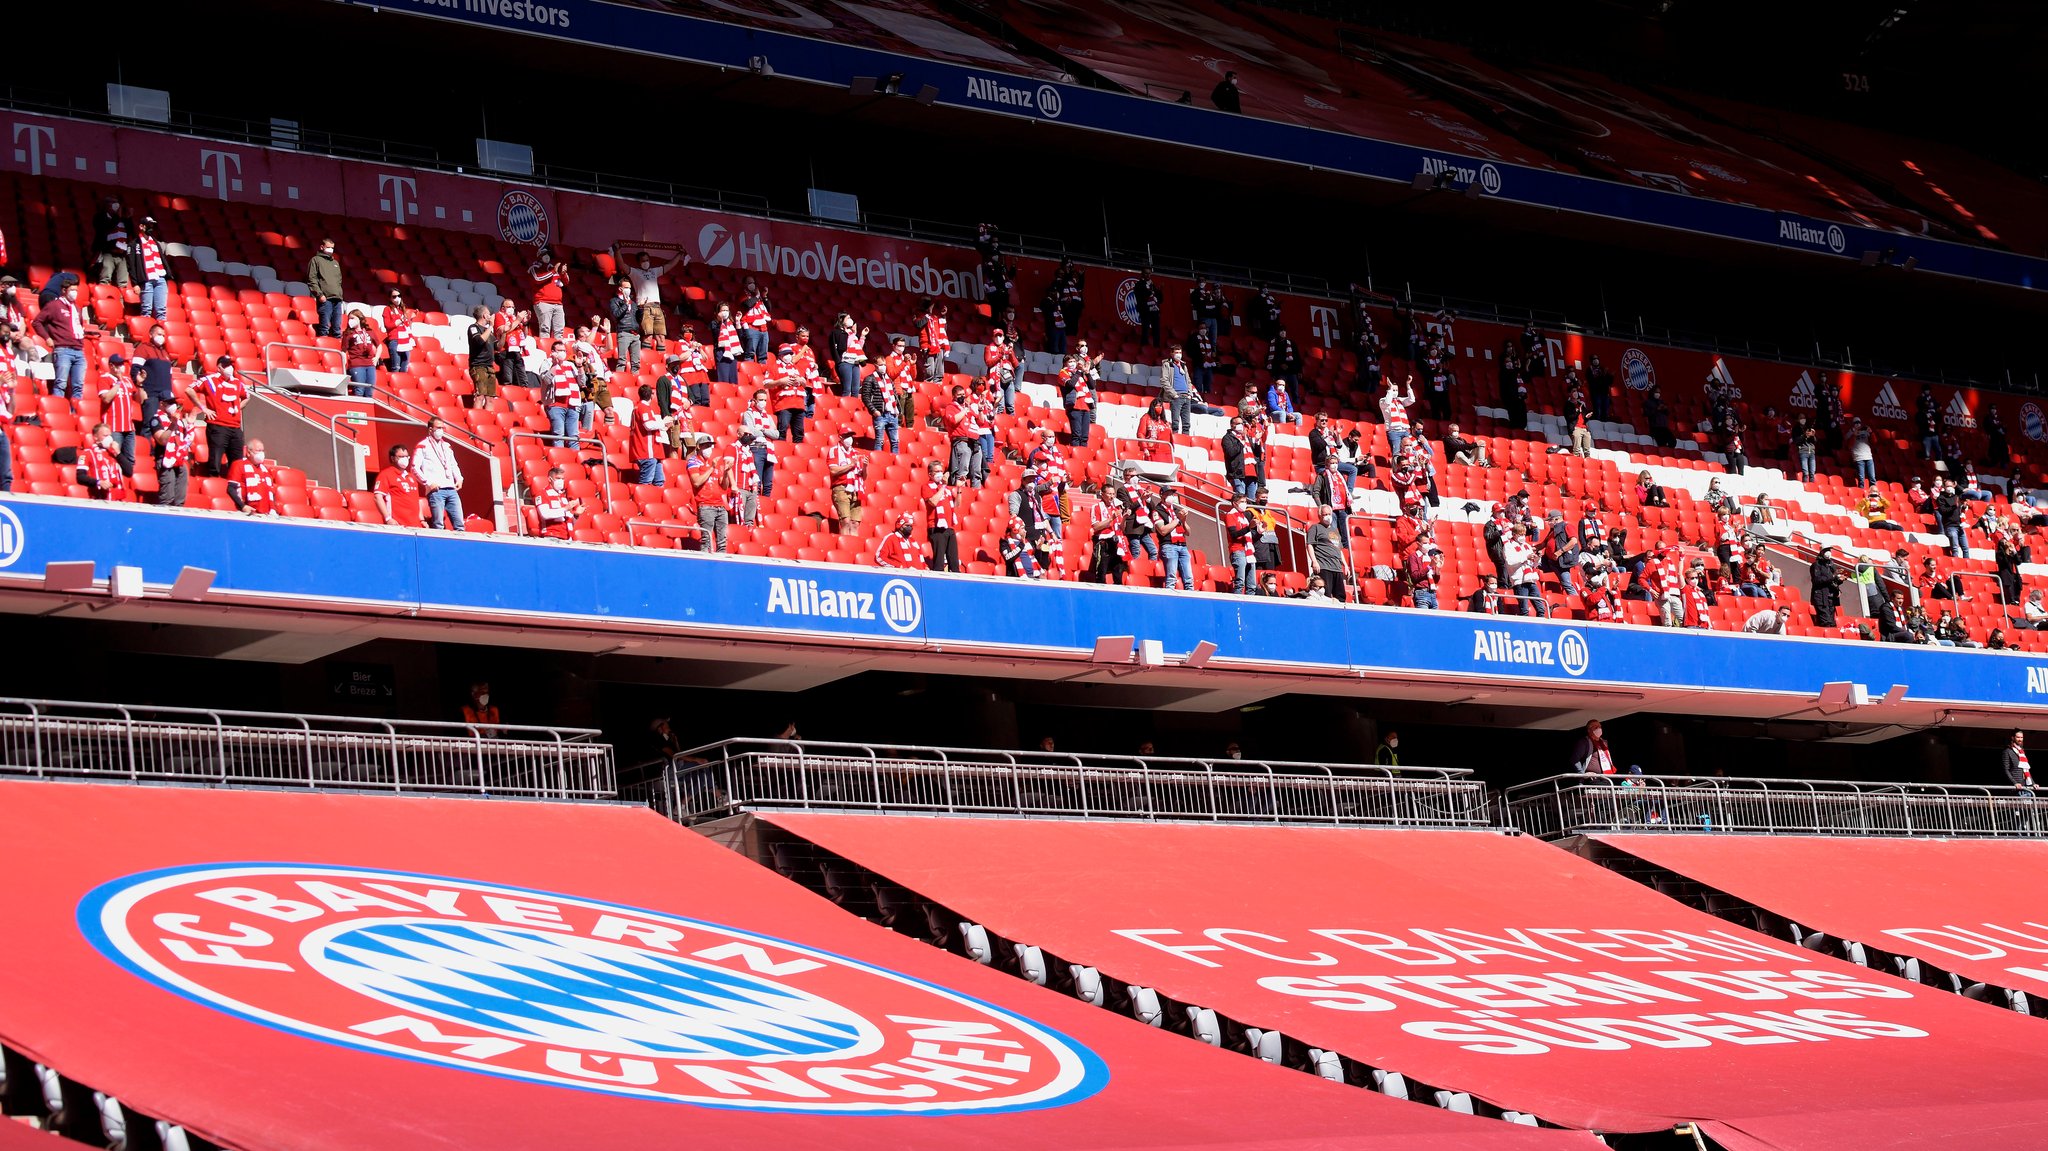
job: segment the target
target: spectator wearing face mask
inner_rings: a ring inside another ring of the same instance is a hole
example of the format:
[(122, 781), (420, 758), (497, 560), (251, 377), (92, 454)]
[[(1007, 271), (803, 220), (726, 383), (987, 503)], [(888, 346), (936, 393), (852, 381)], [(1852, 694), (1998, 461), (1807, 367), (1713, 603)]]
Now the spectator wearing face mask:
[(189, 466), (201, 433), (201, 426), (194, 415), (182, 410), (173, 397), (158, 407), (152, 429), (158, 488), (155, 502), (158, 506), (181, 507), (185, 505), (189, 482)]
[(875, 554), (876, 564), (884, 568), (905, 570), (926, 568), (926, 561), (920, 546), (912, 537), (914, 518), (910, 513), (903, 513), (898, 518), (892, 531), (884, 535)]
[(107, 424), (99, 423), (92, 427), (87, 441), (78, 451), (77, 479), (94, 500), (119, 501), (128, 499), (128, 484), (120, 469), (117, 456), (118, 444)]
[(1612, 775), (1616, 773), (1616, 767), (1600, 721), (1593, 720), (1588, 722), (1572, 753), (1572, 768), (1574, 772), (1584, 774)]
[(561, 466), (554, 466), (547, 472), (545, 488), (535, 498), (536, 512), (541, 536), (565, 541), (572, 540), (575, 520), (585, 512), (584, 502), (580, 498), (570, 495), (567, 489), (566, 470)]
[(276, 515), (281, 513), (279, 498), (279, 470), (276, 463), (269, 460), (263, 443), (259, 440), (250, 440), (246, 457), (235, 461), (227, 470), (227, 489), (238, 510), (250, 515)]
[(1398, 753), (1400, 742), (1398, 731), (1388, 730), (1375, 752), (1374, 761), (1375, 765), (1397, 769), (1400, 765)]
[(215, 476), (224, 476), (230, 466), (244, 455), (243, 410), (249, 395), (248, 384), (239, 376), (232, 357), (224, 355), (217, 357), (215, 372), (202, 377), (186, 389), (186, 396), (206, 426), (209, 469)]
[(160, 323), (167, 318), (169, 264), (162, 245), (157, 236), (157, 223), (154, 218), (145, 216), (138, 224), (137, 235), (129, 257), (131, 277), (139, 287), (139, 306), (143, 315)]
[(391, 447), (387, 453), (388, 465), (378, 473), (373, 496), (386, 524), (416, 528), (424, 526), (423, 501), (419, 479), (412, 469), (412, 451), (407, 445), (398, 444)]
[(316, 337), (339, 337), (342, 333), (342, 319), (344, 295), (342, 271), (335, 253), (335, 242), (330, 238), (321, 240), (315, 254), (308, 260), (306, 282), (315, 300), (317, 311)]
[(468, 699), (461, 709), (462, 721), (475, 728), (479, 736), (487, 738), (500, 734), (501, 713), (499, 708), (492, 703), (491, 686), (488, 681), (478, 681), (471, 685)]
[(463, 480), (454, 449), (449, 440), (445, 421), (436, 416), (428, 422), (428, 436), (415, 447), (412, 454), (412, 467), (428, 505), (427, 527), (462, 531), (463, 513), (460, 500), (460, 490)]
[(75, 280), (38, 313), (30, 328), (50, 346), (55, 373), (50, 385), (50, 393), (76, 403), (83, 398), (85, 371), (84, 344), (88, 322), (87, 312), (79, 302), (79, 289)]
[(380, 358), (378, 337), (360, 309), (348, 312), (345, 329), (341, 334), (346, 370), (350, 380), (350, 394), (359, 398), (370, 398), (374, 393), (377, 369)]

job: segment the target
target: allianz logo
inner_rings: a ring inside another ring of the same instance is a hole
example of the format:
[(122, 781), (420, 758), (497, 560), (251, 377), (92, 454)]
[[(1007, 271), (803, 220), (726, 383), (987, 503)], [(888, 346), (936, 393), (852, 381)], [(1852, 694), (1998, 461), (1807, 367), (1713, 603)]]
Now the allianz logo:
[(818, 580), (787, 577), (770, 577), (766, 613), (812, 618), (872, 622), (878, 621), (900, 634), (910, 634), (920, 625), (922, 617), (921, 598), (915, 586), (901, 578), (890, 579), (877, 593), (822, 586)]
[(1472, 658), (1477, 662), (1557, 669), (1575, 678), (1584, 675), (1590, 665), (1590, 649), (1582, 634), (1574, 629), (1564, 629), (1553, 640), (1521, 639), (1508, 630), (1475, 630)]
[(1058, 119), (1063, 108), (1063, 100), (1057, 89), (1045, 83), (1034, 88), (1010, 85), (984, 77), (970, 77), (967, 82), (966, 97), (971, 99), (1007, 107), (1036, 112), (1048, 118)]
[(2030, 694), (2048, 694), (2048, 667), (2036, 666), (2028, 666), (2027, 671), (2027, 689)]
[(1795, 220), (1781, 218), (1779, 222), (1778, 239), (1825, 248), (1836, 253), (1842, 253), (1846, 246), (1846, 235), (1839, 225), (1828, 225), (1825, 229), (1808, 226)]

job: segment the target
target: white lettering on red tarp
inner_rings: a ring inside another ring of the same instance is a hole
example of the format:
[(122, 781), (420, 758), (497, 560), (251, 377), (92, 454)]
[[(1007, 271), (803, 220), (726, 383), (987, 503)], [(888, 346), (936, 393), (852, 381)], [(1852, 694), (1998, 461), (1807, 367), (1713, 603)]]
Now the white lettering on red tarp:
[[(1661, 964), (1655, 969), (1503, 971), (1273, 974), (1254, 976), (1257, 987), (1334, 1012), (1409, 1015), (1419, 1006), (1453, 1013), (1457, 1018), (1400, 1019), (1396, 1026), (1409, 1035), (1456, 1043), (1464, 1050), (1489, 1054), (1538, 1054), (1561, 1048), (1617, 1052), (1641, 1046), (1673, 1048), (1926, 1036), (1919, 1028), (1832, 1008), (1804, 1007), (1801, 1002), (1916, 998), (1912, 990), (1862, 978), (1856, 973), (1782, 964), (1811, 962), (1811, 955), (1721, 931), (1697, 932), (1636, 929), (1507, 928), (1484, 932), (1461, 928), (1386, 931), (1345, 928), (1312, 929), (1315, 945), (1268, 932), (1239, 928), (1133, 928), (1113, 932), (1194, 965), (1211, 968), (1259, 965), (1342, 969), (1346, 949), (1405, 968), (1483, 967), (1505, 964)], [(1529, 1012), (1588, 1007), (1625, 1010), (1560, 1017)], [(1697, 1005), (1698, 1010), (1673, 1013), (1669, 1004)]]

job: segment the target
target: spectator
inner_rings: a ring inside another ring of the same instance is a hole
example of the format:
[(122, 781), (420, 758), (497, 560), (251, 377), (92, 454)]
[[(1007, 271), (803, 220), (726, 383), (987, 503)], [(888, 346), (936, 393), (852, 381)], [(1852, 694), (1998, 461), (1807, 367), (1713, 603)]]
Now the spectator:
[(158, 486), (156, 502), (157, 506), (180, 507), (185, 505), (188, 491), (190, 462), (201, 434), (200, 425), (195, 415), (182, 410), (173, 397), (158, 406), (152, 429)]
[(1954, 482), (1947, 479), (1938, 479), (1932, 501), (1933, 512), (1939, 529), (1948, 541), (1950, 557), (1967, 559), (1969, 550), (1966, 534), (1967, 508)]
[(1188, 527), (1177, 493), (1168, 492), (1155, 504), (1154, 517), (1159, 540), (1164, 581), (1163, 586), (1171, 590), (1194, 591), (1191, 556), (1187, 541)]
[(1398, 751), (1400, 743), (1398, 730), (1388, 729), (1375, 751), (1373, 763), (1378, 766), (1396, 769), (1397, 774), (1400, 766)]
[(1588, 423), (1591, 416), (1590, 401), (1577, 383), (1573, 382), (1568, 388), (1566, 400), (1566, 416), (1570, 431), (1571, 453), (1581, 458), (1590, 458), (1595, 444)]
[(1790, 436), (1790, 445), (1797, 460), (1798, 477), (1803, 482), (1814, 482), (1817, 478), (1817, 460), (1820, 444), (1820, 432), (1803, 414), (1794, 419)]
[(947, 304), (924, 301), (919, 328), (919, 348), (923, 359), (924, 379), (933, 382), (941, 381), (945, 374), (946, 362), (951, 346), (947, 330)]
[(1659, 447), (1668, 451), (1676, 448), (1676, 438), (1672, 429), (1670, 411), (1661, 394), (1661, 389), (1653, 385), (1648, 391), (1643, 402), (1643, 409), (1653, 442)]
[(578, 445), (583, 394), (581, 375), (570, 357), (571, 345), (569, 341), (558, 339), (551, 348), (547, 368), (547, 413), (554, 448), (573, 448)]
[(1307, 535), (1315, 574), (1321, 575), (1324, 586), (1331, 597), (1340, 601), (1346, 599), (1345, 541), (1333, 509), (1326, 504), (1319, 507), (1319, 520), (1309, 526)]
[(247, 514), (260, 515), (277, 515), (281, 513), (279, 486), (279, 470), (276, 463), (267, 459), (267, 453), (261, 440), (250, 440), (247, 445), (247, 454), (229, 467), (227, 474), (227, 490), (237, 509)]
[(1005, 328), (997, 327), (992, 331), (989, 344), (984, 349), (985, 375), (998, 411), (1004, 414), (1014, 414), (1016, 410), (1016, 394), (1021, 381), (1021, 364), (1016, 349), (1009, 341)]
[(1234, 493), (1240, 496), (1248, 495), (1255, 485), (1248, 477), (1247, 466), (1248, 455), (1244, 422), (1241, 417), (1232, 417), (1219, 444), (1226, 480)]
[(867, 461), (866, 454), (855, 447), (855, 430), (850, 427), (842, 427), (826, 458), (837, 532), (842, 535), (857, 535), (862, 517)]
[(2003, 602), (2009, 605), (2018, 601), (2021, 583), (2021, 565), (2031, 562), (2031, 553), (2016, 525), (1999, 533), (1995, 548), (1994, 560)]
[(1143, 554), (1148, 560), (1160, 560), (1160, 545), (1156, 534), (1153, 508), (1148, 498), (1148, 485), (1133, 476), (1121, 494), (1124, 514), (1121, 529), (1127, 543), (1126, 555), (1131, 559)]
[(1466, 609), (1469, 613), (1495, 615), (1501, 614), (1501, 595), (1498, 577), (1491, 572), (1483, 576), (1481, 585), (1466, 599)]
[(1791, 613), (1790, 606), (1781, 604), (1776, 606), (1762, 609), (1752, 614), (1745, 622), (1743, 629), (1746, 633), (1782, 635), (1786, 635)]
[(231, 464), (244, 454), (243, 411), (249, 395), (247, 384), (238, 376), (233, 359), (225, 354), (216, 359), (216, 371), (187, 386), (186, 394), (199, 416), (207, 425), (206, 437), (210, 472), (223, 477)]
[(154, 217), (145, 216), (138, 224), (135, 242), (128, 256), (129, 273), (134, 283), (139, 284), (139, 305), (142, 315), (158, 322), (165, 320), (168, 314), (168, 261), (156, 233), (157, 223)]
[(549, 468), (543, 489), (534, 496), (540, 536), (569, 542), (573, 537), (575, 522), (585, 511), (584, 501), (568, 493), (567, 469), (559, 465)]
[(1934, 628), (1933, 637), (1936, 643), (1945, 646), (1976, 649), (1984, 646), (1971, 638), (1966, 627), (1953, 611), (1943, 610)]
[(121, 472), (117, 455), (118, 443), (109, 427), (104, 423), (95, 423), (85, 443), (78, 449), (76, 479), (80, 486), (85, 487), (93, 500), (121, 501), (129, 499), (128, 481)]
[(1846, 442), (1854, 468), (1856, 483), (1875, 486), (1876, 476), (1871, 432), (1858, 416), (1851, 420), (1846, 433)]
[(1600, 720), (1592, 720), (1587, 723), (1572, 752), (1572, 767), (1574, 772), (1582, 774), (1611, 775), (1616, 774), (1616, 767), (1608, 744), (1604, 737), (1604, 728)]
[(733, 521), (741, 525), (751, 527), (756, 525), (760, 512), (762, 493), (754, 433), (742, 428), (726, 461), (731, 470), (732, 488), (728, 498), (728, 509)]
[(1665, 508), (1669, 507), (1667, 495), (1663, 486), (1655, 482), (1650, 471), (1644, 468), (1639, 474), (1636, 484), (1636, 499), (1639, 507), (1650, 507)]
[(1587, 373), (1587, 388), (1594, 419), (1604, 421), (1610, 418), (1614, 381), (1614, 375), (1603, 366), (1598, 356), (1593, 355)]
[(738, 381), (737, 363), (745, 357), (746, 340), (741, 326), (734, 316), (729, 304), (719, 303), (713, 322), (713, 373), (717, 382), (730, 384)]
[(1403, 556), (1401, 575), (1413, 607), (1426, 610), (1436, 610), (1439, 606), (1438, 592), (1442, 571), (1442, 550), (1425, 538), (1407, 549)]
[(613, 297), (606, 302), (606, 316), (615, 338), (617, 364), (620, 370), (637, 374), (642, 366), (642, 344), (639, 332), (640, 307), (635, 303), (630, 282), (622, 281), (616, 285)]
[(1033, 550), (1025, 534), (1023, 519), (1012, 516), (998, 545), (1006, 575), (1017, 578), (1035, 579), (1042, 578)]
[(958, 515), (958, 477), (948, 477), (939, 460), (929, 460), (926, 465), (927, 479), (923, 491), (930, 570), (957, 573), (961, 571), (957, 529)]
[(971, 393), (968, 400), (968, 427), (975, 437), (976, 443), (970, 480), (975, 489), (985, 486), (987, 475), (996, 455), (995, 430), (997, 402), (993, 396), (986, 380), (976, 379), (971, 382)]
[(1246, 494), (1240, 490), (1233, 498), (1230, 506), (1221, 519), (1227, 542), (1230, 562), (1235, 572), (1234, 591), (1241, 596), (1252, 592), (1252, 576), (1255, 554), (1254, 527), (1252, 519), (1247, 510), (1248, 502)]
[(387, 452), (388, 465), (379, 471), (373, 493), (375, 501), (386, 524), (416, 528), (424, 526), (423, 501), (419, 479), (411, 467), (412, 450), (403, 444), (394, 444)]
[(1960, 574), (1951, 572), (1946, 578), (1940, 575), (1936, 559), (1932, 556), (1924, 558), (1921, 573), (1915, 583), (1922, 599), (1966, 600), (1970, 598), (1964, 590)]
[(1277, 423), (1299, 424), (1302, 416), (1295, 408), (1286, 387), (1277, 379), (1268, 389), (1266, 399), (1267, 418)]
[(529, 266), (529, 274), (534, 286), (532, 296), (532, 312), (538, 322), (538, 336), (544, 340), (552, 340), (562, 335), (566, 325), (566, 314), (563, 304), (565, 288), (570, 279), (567, 264), (556, 259), (550, 247), (543, 245), (537, 251), (535, 261)]
[(1161, 341), (1160, 322), (1163, 305), (1163, 295), (1153, 280), (1151, 269), (1146, 269), (1140, 272), (1131, 292), (1131, 305), (1136, 314), (1140, 342), (1147, 346), (1157, 346)]
[(492, 738), (501, 734), (501, 710), (491, 702), (491, 685), (486, 681), (478, 681), (471, 684), (468, 697), (461, 709), (462, 721), (475, 729), (477, 735), (483, 738)]
[(1903, 526), (1889, 518), (1889, 502), (1881, 492), (1877, 484), (1871, 481), (1864, 496), (1856, 506), (1856, 512), (1866, 519), (1868, 527), (1873, 530), (1904, 531)]
[(662, 486), (666, 481), (663, 466), (664, 447), (671, 421), (661, 413), (656, 402), (656, 388), (650, 384), (638, 387), (636, 402), (631, 415), (630, 455), (635, 460), (637, 471), (635, 482), (642, 485)]
[(1254, 594), (1260, 597), (1271, 598), (1286, 598), (1279, 584), (1277, 572), (1268, 570), (1261, 573)]
[(713, 461), (709, 450), (714, 441), (709, 433), (698, 432), (685, 439), (684, 473), (693, 494), (699, 528), (700, 550), (706, 553), (722, 553), (728, 550), (727, 534), (730, 522), (728, 494), (734, 483), (731, 461)]
[(118, 197), (108, 197), (93, 218), (92, 277), (95, 284), (114, 284), (125, 288), (129, 283), (129, 223)]
[(2023, 729), (2014, 729), (2011, 734), (2009, 741), (2002, 754), (2002, 769), (2010, 785), (2018, 790), (2023, 797), (2030, 799), (2034, 797), (2034, 783), (2028, 758), (2024, 746), (2025, 734)]
[(390, 293), (381, 318), (389, 370), (394, 373), (408, 373), (410, 354), (415, 345), (412, 326), (418, 319), (417, 313), (405, 304), (402, 293), (394, 288)]
[(1876, 598), (1875, 619), (1879, 638), (1884, 642), (1916, 643), (1920, 641), (1907, 623), (1907, 613), (1902, 593), (1894, 593), (1888, 596), (1880, 594)]
[(528, 358), (537, 354), (538, 344), (530, 324), (532, 314), (526, 311), (501, 312), (493, 316), (494, 346), (497, 350), (499, 379), (504, 386), (533, 387), (535, 378), (527, 369)]
[[(1290, 392), (1298, 388), (1303, 361), (1298, 348), (1283, 326), (1277, 329), (1267, 349), (1266, 366), (1275, 386)], [(1414, 399), (1411, 386), (1410, 403)]]
[(427, 527), (458, 531), (464, 527), (460, 494), (463, 478), (453, 446), (449, 441), (446, 421), (438, 416), (428, 419), (428, 435), (412, 451), (412, 465), (421, 493), (427, 501)]
[(810, 400), (810, 386), (796, 361), (796, 347), (792, 344), (782, 344), (777, 350), (777, 361), (770, 367), (765, 383), (771, 395), (778, 429), (778, 437), (794, 444), (805, 443), (805, 409)]
[(78, 301), (79, 289), (75, 282), (65, 288), (60, 296), (39, 311), (30, 328), (50, 345), (55, 374), (50, 385), (50, 394), (68, 399), (75, 406), (84, 396), (85, 357), (84, 342), (88, 327), (88, 312)]
[(2022, 615), (2024, 626), (2037, 630), (2048, 630), (2048, 605), (2044, 605), (2042, 589), (2036, 588), (2031, 591), (2022, 607)]
[(875, 554), (876, 563), (883, 568), (907, 570), (924, 568), (927, 564), (919, 546), (911, 537), (915, 519), (908, 513), (903, 513), (897, 519), (894, 530), (884, 535)]
[(370, 398), (374, 393), (377, 366), (379, 361), (378, 339), (360, 310), (350, 310), (342, 337), (342, 349), (347, 373), (350, 379), (350, 394), (358, 398)]
[(2004, 468), (2010, 461), (2008, 434), (1998, 407), (1994, 405), (1988, 409), (1984, 434), (1986, 449), (1984, 460), (1987, 467), (1995, 469)]
[(1212, 104), (1220, 111), (1238, 115), (1241, 111), (1241, 95), (1235, 72), (1227, 70), (1222, 78), (1212, 90), (1211, 97)]
[(335, 240), (324, 237), (320, 242), (314, 255), (308, 259), (306, 281), (316, 304), (317, 318), (314, 334), (319, 337), (335, 338), (341, 336), (345, 293), (342, 272), (337, 258)]
[(1116, 489), (1108, 488), (1101, 492), (1090, 516), (1090, 531), (1092, 550), (1089, 572), (1092, 582), (1124, 585), (1127, 561), (1122, 502)]
[(1548, 616), (1548, 605), (1542, 594), (1540, 584), (1540, 569), (1535, 548), (1529, 542), (1527, 526), (1517, 522), (1512, 528), (1510, 537), (1503, 541), (1502, 554), (1505, 579), (1512, 592), (1517, 598), (1520, 614), (1526, 616)]
[(1095, 385), (1099, 377), (1098, 369), (1103, 357), (1098, 355), (1091, 359), (1088, 354), (1088, 342), (1082, 339), (1077, 345), (1077, 352), (1068, 358), (1059, 375), (1063, 403), (1069, 422), (1069, 446), (1081, 447), (1089, 445), (1095, 405)]
[(666, 321), (660, 293), (661, 280), (680, 264), (687, 267), (692, 258), (685, 252), (679, 252), (664, 264), (655, 265), (650, 253), (643, 250), (638, 255), (637, 261), (626, 269), (626, 276), (631, 289), (631, 299), (636, 311), (637, 328), (641, 343), (660, 354), (665, 354), (667, 347)]
[[(118, 352), (109, 356), (97, 393), (102, 417), (108, 424), (119, 445), (117, 455), (123, 478), (133, 476), (134, 444), (142, 393), (126, 370), (127, 359)], [(11, 390), (11, 383), (1, 385)]]
[(1489, 468), (1493, 467), (1485, 441), (1464, 437), (1458, 423), (1448, 423), (1442, 443), (1448, 462), (1462, 465)]
[(1169, 418), (1168, 401), (1163, 395), (1151, 401), (1144, 415), (1140, 417), (1135, 430), (1138, 458), (1149, 464), (1172, 466), (1174, 460), (1174, 430)]
[(1986, 650), (1999, 651), (2014, 650), (2008, 641), (2003, 628), (1993, 628), (1987, 637), (1985, 644)]
[(1416, 401), (1412, 375), (1407, 377), (1405, 397), (1389, 375), (1384, 380), (1384, 390), (1379, 399), (1379, 406), (1390, 449), (1390, 460), (1400, 460), (1403, 443), (1410, 433), (1410, 409)]
[(167, 333), (159, 323), (151, 328), (147, 341), (136, 350), (129, 366), (129, 376), (140, 389), (141, 400), (138, 427), (146, 433), (154, 433), (160, 406), (174, 401), (173, 367), (167, 345)]

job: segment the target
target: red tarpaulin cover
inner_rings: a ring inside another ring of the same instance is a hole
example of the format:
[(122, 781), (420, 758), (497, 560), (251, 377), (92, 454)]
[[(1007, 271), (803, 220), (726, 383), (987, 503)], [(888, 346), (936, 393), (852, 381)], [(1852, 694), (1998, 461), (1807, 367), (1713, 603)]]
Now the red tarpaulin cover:
[(741, 857), (643, 811), (627, 807), (0, 782), (0, 838), (11, 879), (0, 892), (8, 940), (0, 975), (0, 1039), (76, 1079), (236, 1149), (305, 1151), (431, 1148), (641, 1148), (679, 1141), (712, 1148), (1192, 1147), (1286, 1149), (1591, 1148), (1582, 1134), (1526, 1129), (1407, 1104), (1164, 1034), (865, 923)]
[(1956, 1146), (2037, 1150), (2048, 1145), (2048, 1024), (1819, 956), (1688, 909), (1612, 872), (1533, 839), (1477, 833), (790, 815), (772, 821), (1012, 939), (1252, 1025), (1571, 1126), (1631, 1132), (1700, 1119), (1729, 1146), (1810, 1149)]
[(37, 1130), (15, 1120), (0, 1116), (0, 1151), (77, 1151), (87, 1145), (50, 1133)]
[(1617, 834), (1596, 836), (1600, 841), (1825, 934), (1921, 959), (1971, 980), (2048, 996), (2048, 841)]

